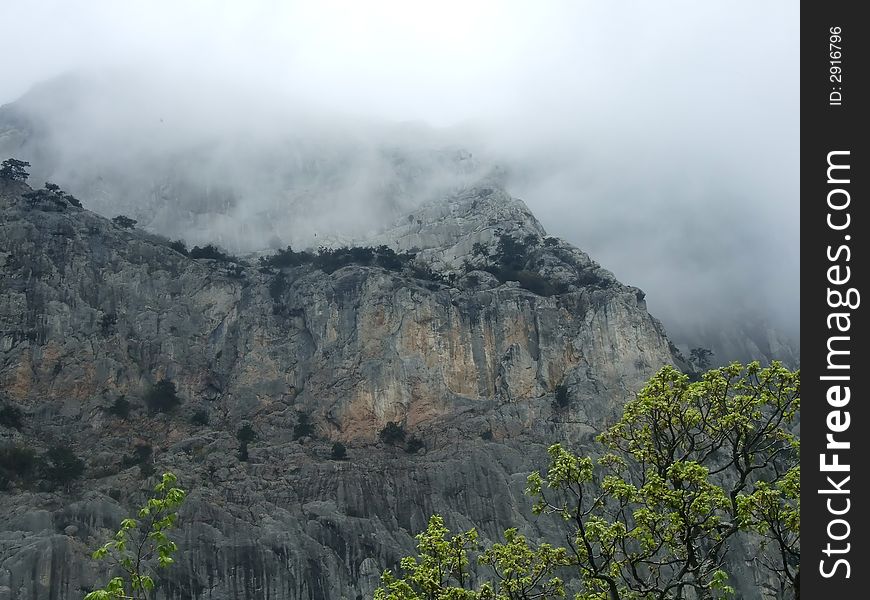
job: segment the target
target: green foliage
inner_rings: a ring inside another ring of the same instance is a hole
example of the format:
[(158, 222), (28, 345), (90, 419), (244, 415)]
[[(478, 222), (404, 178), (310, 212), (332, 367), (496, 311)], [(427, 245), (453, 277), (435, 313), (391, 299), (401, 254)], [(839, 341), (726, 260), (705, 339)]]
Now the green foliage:
[[(565, 548), (556, 548), (548, 544), (542, 544), (536, 548), (530, 546), (525, 537), (515, 529), (507, 529), (505, 533), (505, 544), (496, 543), (479, 557), (479, 563), (491, 567), (494, 572), (496, 581), (488, 585), (492, 590), (492, 598), (503, 600), (542, 598), (560, 598), (565, 596), (564, 581), (553, 573), (572, 563)], [(487, 590), (487, 583), (480, 590)]]
[(310, 419), (310, 415), (307, 413), (299, 411), (297, 414), (297, 421), (293, 431), (293, 439), (298, 440), (304, 437), (312, 437), (314, 434), (314, 427)]
[(110, 336), (116, 332), (117, 319), (117, 315), (114, 313), (105, 313), (101, 318), (100, 324), (100, 328), (102, 335), (106, 336)]
[(148, 444), (136, 444), (131, 455), (123, 457), (122, 464), (125, 467), (129, 467), (137, 465), (141, 465), (147, 463), (151, 457), (154, 449)]
[(331, 459), (336, 460), (345, 460), (347, 457), (347, 450), (344, 444), (340, 442), (335, 442), (332, 447), (331, 452)]
[[(505, 532), (506, 544), (496, 544), (481, 554), (477, 531), (473, 529), (451, 536), (441, 517), (435, 514), (430, 518), (427, 530), (416, 536), (418, 556), (405, 558), (400, 561), (401, 577), (386, 570), (381, 579), (381, 585), (375, 592), (374, 600), (512, 600), (565, 597), (564, 582), (552, 572), (570, 563), (566, 550), (543, 544), (535, 548), (513, 528)], [(481, 584), (474, 584), (472, 574), (476, 563), (490, 568), (493, 576)]]
[(189, 256), (189, 252), (186, 243), (182, 240), (175, 240), (170, 242), (168, 246), (173, 250), (185, 256)]
[(405, 447), (406, 453), (412, 454), (416, 453), (425, 447), (424, 441), (415, 436), (413, 436), (407, 440)]
[(0, 447), (0, 481), (5, 482), (17, 480), (27, 480), (34, 474), (38, 463), (36, 453), (33, 449), (19, 445), (9, 445)]
[(383, 443), (394, 445), (405, 441), (406, 433), (403, 427), (399, 423), (390, 421), (384, 426), (379, 433), (379, 438)]
[(712, 357), (714, 353), (709, 349), (701, 347), (690, 349), (689, 363), (694, 369), (694, 370), (699, 372), (705, 370), (710, 366)]
[(126, 398), (124, 394), (114, 400), (113, 404), (109, 407), (104, 409), (107, 413), (122, 419), (127, 419), (129, 417), (132, 406), (130, 402)]
[(144, 398), (147, 407), (152, 414), (159, 412), (169, 412), (182, 403), (181, 400), (177, 395), (176, 385), (171, 380), (161, 379), (149, 389)]
[(9, 428), (20, 430), (23, 426), (23, 413), (19, 408), (11, 404), (5, 404), (0, 410), (0, 425)]
[(44, 477), (51, 482), (62, 485), (66, 485), (78, 478), (84, 473), (85, 467), (84, 463), (73, 451), (69, 446), (57, 445), (50, 448), (43, 457), (42, 466)]
[(221, 262), (239, 262), (238, 258), (224, 252), (214, 244), (209, 244), (203, 247), (195, 246), (188, 251), (188, 256), (193, 259), (209, 259)]
[(775, 362), (769, 367), (734, 364), (707, 372), (697, 383), (670, 366), (659, 371), (626, 407), (622, 418), (597, 439), (601, 445), (595, 457), (575, 454), (558, 443), (549, 448), (549, 469), (529, 475), (527, 493), (534, 498), (533, 513), (555, 515), (566, 529), (568, 548), (533, 547), (515, 530), (505, 531), (505, 541), (479, 553), (478, 562), (493, 569), (491, 578), (478, 570), (478, 588), (469, 584), (470, 555), (479, 550), (474, 529), (450, 539), (441, 519), (433, 516), (427, 531), (418, 536), (419, 557), (402, 559), (403, 578), (386, 571), (375, 597), (379, 600), (556, 598), (565, 595), (567, 583), (576, 589), (575, 600), (675, 600), (687, 598), (717, 599), (734, 595), (724, 561), (735, 540), (751, 532), (766, 540), (759, 560), (779, 576), (782, 596), (797, 595), (800, 558), (800, 488), (799, 441), (789, 430), (800, 417), (800, 375)]
[(282, 272), (280, 272), (275, 275), (270, 283), (269, 288), (270, 297), (276, 302), (280, 301), (288, 286), (288, 281), (286, 275)]
[(144, 600), (151, 598), (155, 586), (154, 575), (156, 568), (166, 567), (173, 563), (177, 545), (169, 539), (167, 532), (177, 524), (178, 510), (185, 498), (185, 491), (175, 486), (177, 480), (174, 474), (168, 472), (163, 474), (161, 482), (155, 486), (153, 495), (137, 514), (139, 520), (132, 518), (124, 519), (113, 539), (96, 550), (92, 555), (95, 560), (108, 559), (123, 572), (123, 576), (113, 577), (103, 589), (92, 591), (83, 600), (111, 600), (115, 599)]
[(248, 461), (248, 444), (256, 440), (258, 436), (250, 424), (244, 424), (237, 432), (236, 437), (240, 443), (239, 454), (239, 459), (242, 461)]
[(553, 408), (556, 410), (565, 410), (570, 404), (570, 399), (567, 386), (561, 384), (556, 386), (554, 393), (554, 397)]
[(274, 255), (267, 257), (261, 257), (259, 260), (261, 266), (268, 267), (294, 267), (312, 263), (315, 257), (309, 252), (302, 251), (298, 252), (294, 251), (289, 245), (286, 249), (278, 250)]
[(192, 415), (190, 419), (190, 423), (197, 426), (207, 426), (210, 420), (208, 411), (204, 409), (199, 409)]
[[(558, 444), (550, 448), (551, 465), (545, 474), (531, 474), (527, 491), (536, 499), (534, 512), (560, 515), (570, 526), (575, 541), (572, 549), (585, 591), (577, 598), (632, 598), (636, 597), (679, 598), (689, 593), (698, 597), (719, 598), (731, 593), (724, 561), (731, 540), (742, 531), (771, 529), (759, 516), (770, 488), (780, 490), (787, 480), (781, 474), (796, 466), (798, 441), (789, 431), (800, 407), (799, 372), (790, 372), (777, 363), (763, 370), (756, 362), (745, 367), (737, 364), (707, 372), (699, 382), (691, 383), (688, 377), (671, 367), (664, 367), (625, 408), (623, 418), (599, 437), (607, 452), (597, 459), (575, 455)], [(795, 536), (793, 551), (800, 553)]]
[(477, 532), (473, 529), (448, 538), (449, 532), (440, 516), (435, 515), (430, 518), (427, 530), (416, 536), (419, 557), (409, 557), (402, 559), (400, 564), (405, 577), (398, 578), (388, 570), (382, 575), (381, 586), (375, 592), (374, 600), (476, 600), (493, 596), (482, 596), (478, 593), (468, 589), (471, 580), (470, 565), (470, 553), (478, 549)]
[(31, 205), (35, 205), (45, 202), (49, 202), (53, 204), (56, 210), (62, 210), (70, 205), (79, 208), (83, 207), (80, 201), (70, 194), (64, 191), (56, 184), (50, 182), (46, 182), (44, 188), (36, 190), (23, 194), (23, 197), (27, 199)]
[(11, 181), (25, 182), (29, 176), (25, 168), (31, 166), (29, 162), (23, 161), (13, 158), (9, 158), (0, 163), (0, 179)]
[(138, 221), (134, 219), (128, 217), (124, 215), (118, 215), (112, 219), (112, 223), (118, 227), (122, 229), (133, 229)]

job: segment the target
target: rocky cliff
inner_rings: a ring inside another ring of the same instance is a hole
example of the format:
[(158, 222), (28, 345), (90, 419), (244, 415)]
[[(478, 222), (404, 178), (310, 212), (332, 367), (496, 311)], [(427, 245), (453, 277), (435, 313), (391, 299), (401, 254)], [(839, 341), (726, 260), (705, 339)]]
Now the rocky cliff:
[[(544, 536), (557, 534), (533, 517), (522, 491), (527, 473), (546, 464), (545, 447), (557, 441), (581, 444), (614, 418), (623, 402), (659, 367), (674, 360), (661, 325), (647, 313), (641, 290), (623, 285), (578, 249), (547, 235), (522, 202), (490, 183), (472, 187), (412, 212), (366, 244), (396, 249), (400, 264), (358, 261), (327, 269), (311, 261), (287, 266), (190, 258), (160, 237), (120, 227), (85, 209), (31, 197), (25, 184), (0, 181), (0, 403), (20, 410), (20, 426), (0, 426), (0, 445), (44, 451), (54, 445), (66, 445), (86, 461), (84, 477), (61, 487), (34, 477), (7, 476), (0, 492), (0, 600), (78, 598), (108, 575), (87, 556), (145, 496), (151, 470), (172, 469), (190, 494), (178, 534), (180, 556), (161, 582), (159, 598), (272, 599), (369, 598), (381, 571), (413, 550), (413, 538), (433, 512), (443, 514), (452, 528), (477, 526), (485, 538), (495, 539), (509, 525)], [(174, 382), (182, 404), (170, 412), (151, 413), (143, 399), (160, 380)], [(379, 440), (378, 432), (391, 421), (423, 444), (416, 452)], [(236, 432), (246, 423), (257, 433), (246, 462), (239, 459)], [(329, 451), (336, 440), (347, 446), (347, 460), (331, 460)], [(552, 401), (560, 385), (568, 391), (569, 406), (561, 408)]]

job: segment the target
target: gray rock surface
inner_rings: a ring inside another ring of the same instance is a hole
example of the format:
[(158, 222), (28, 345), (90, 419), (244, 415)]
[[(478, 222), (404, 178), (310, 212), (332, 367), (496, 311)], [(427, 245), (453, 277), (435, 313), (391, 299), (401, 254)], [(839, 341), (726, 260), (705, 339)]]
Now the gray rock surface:
[[(616, 417), (623, 402), (659, 367), (674, 360), (660, 324), (647, 313), (641, 290), (622, 285), (579, 250), (549, 238), (525, 206), (496, 187), (470, 188), (438, 205), (428, 205), (372, 241), (418, 252), (418, 259), (444, 273), (474, 259), (475, 242), (493, 249), (499, 231), (536, 238), (532, 259), (541, 274), (565, 286), (561, 293), (542, 296), (478, 270), (454, 280), (454, 284), (416, 279), (408, 273), (352, 264), (328, 274), (309, 265), (270, 272), (250, 266), (189, 259), (155, 236), (121, 229), (88, 210), (33, 205), (22, 197), (27, 186), (0, 181), (0, 400), (23, 410), (22, 430), (0, 427), (0, 445), (21, 444), (41, 452), (53, 444), (66, 443), (87, 462), (84, 477), (63, 488), (11, 481), (0, 494), (0, 599), (75, 599), (109, 576), (89, 555), (145, 497), (154, 481), (128, 460), (137, 444), (151, 445), (154, 468), (173, 470), (189, 493), (176, 537), (181, 549), (176, 564), (162, 575), (158, 598), (302, 600), (370, 597), (381, 571), (414, 550), (413, 538), (433, 512), (443, 514), (453, 529), (477, 526), (484, 539), (495, 539), (510, 525), (534, 535), (557, 536), (556, 524), (534, 518), (523, 490), (527, 473), (546, 464), (545, 447), (557, 441), (580, 446)], [(168, 414), (149, 415), (142, 400), (150, 386), (163, 378), (174, 381), (183, 404)], [(423, 441), (425, 448), (414, 454), (378, 441), (378, 431), (392, 420)], [(236, 431), (246, 422), (257, 432), (247, 463), (238, 460)], [(554, 389), (566, 385), (572, 402), (567, 410), (553, 410)], [(121, 396), (132, 404), (126, 420), (105, 411)], [(299, 414), (309, 415), (314, 432), (294, 440)], [(347, 445), (347, 461), (329, 460), (333, 441)], [(209, 425), (190, 423), (197, 410), (208, 413)]]

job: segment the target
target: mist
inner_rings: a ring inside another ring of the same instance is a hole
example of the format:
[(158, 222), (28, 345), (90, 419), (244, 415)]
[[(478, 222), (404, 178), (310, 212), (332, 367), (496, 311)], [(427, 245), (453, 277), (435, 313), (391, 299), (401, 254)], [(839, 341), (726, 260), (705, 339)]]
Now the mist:
[(748, 315), (793, 337), (798, 333), (799, 297), (799, 6), (793, 2), (465, 2), (294, 3), (39, 1), (0, 6), (4, 67), (0, 85), (0, 150), (32, 161), (35, 183), (48, 178), (77, 193), (87, 206), (110, 217), (126, 210), (154, 231), (200, 244), (212, 240), (242, 251), (356, 238), (421, 203), (488, 176), (499, 178), (510, 193), (524, 200), (549, 232), (576, 244), (624, 282), (646, 290), (649, 308), (677, 338), (687, 338), (715, 322), (720, 329)]

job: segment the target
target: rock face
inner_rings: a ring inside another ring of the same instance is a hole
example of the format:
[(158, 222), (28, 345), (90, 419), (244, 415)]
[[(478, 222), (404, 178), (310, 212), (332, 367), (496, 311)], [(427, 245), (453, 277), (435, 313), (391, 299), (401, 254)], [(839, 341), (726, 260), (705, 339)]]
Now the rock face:
[[(134, 457), (136, 445), (152, 448), (144, 463), (175, 472), (190, 495), (183, 509), (177, 562), (164, 575), (158, 598), (263, 599), (369, 598), (381, 572), (414, 549), (413, 538), (433, 512), (443, 514), (452, 528), (477, 526), (484, 538), (495, 539), (509, 525), (540, 536), (557, 535), (549, 523), (535, 520), (522, 492), (528, 472), (546, 465), (545, 447), (557, 441), (581, 445), (616, 416), (622, 403), (659, 367), (674, 360), (660, 324), (647, 313), (641, 290), (622, 285), (577, 249), (548, 236), (524, 205), (495, 186), (477, 186), (417, 211), (369, 242), (416, 253), (439, 277), (421, 279), (410, 270), (351, 265), (329, 272), (307, 265), (277, 269), (191, 258), (170, 248), (167, 239), (118, 227), (88, 210), (25, 199), (26, 185), (0, 181), (0, 402), (22, 410), (21, 428), (0, 427), (0, 445), (30, 446), (39, 454), (52, 445), (65, 444), (86, 461), (83, 478), (63, 487), (12, 478), (0, 493), (0, 600), (79, 598), (109, 574), (87, 556), (142, 501), (153, 482)], [(485, 253), (495, 251), (503, 235), (528, 242), (527, 267), (552, 284), (552, 292), (541, 295), (483, 270)], [(142, 401), (152, 385), (163, 378), (175, 383), (182, 404), (169, 413), (150, 414)], [(378, 432), (391, 420), (424, 443), (416, 453), (379, 441)], [(238, 460), (236, 432), (247, 423), (257, 432), (246, 463)], [(567, 387), (571, 406), (561, 410), (552, 405), (557, 386)], [(131, 404), (127, 419), (106, 410), (121, 398)], [(347, 460), (329, 459), (334, 441), (347, 445)]]

